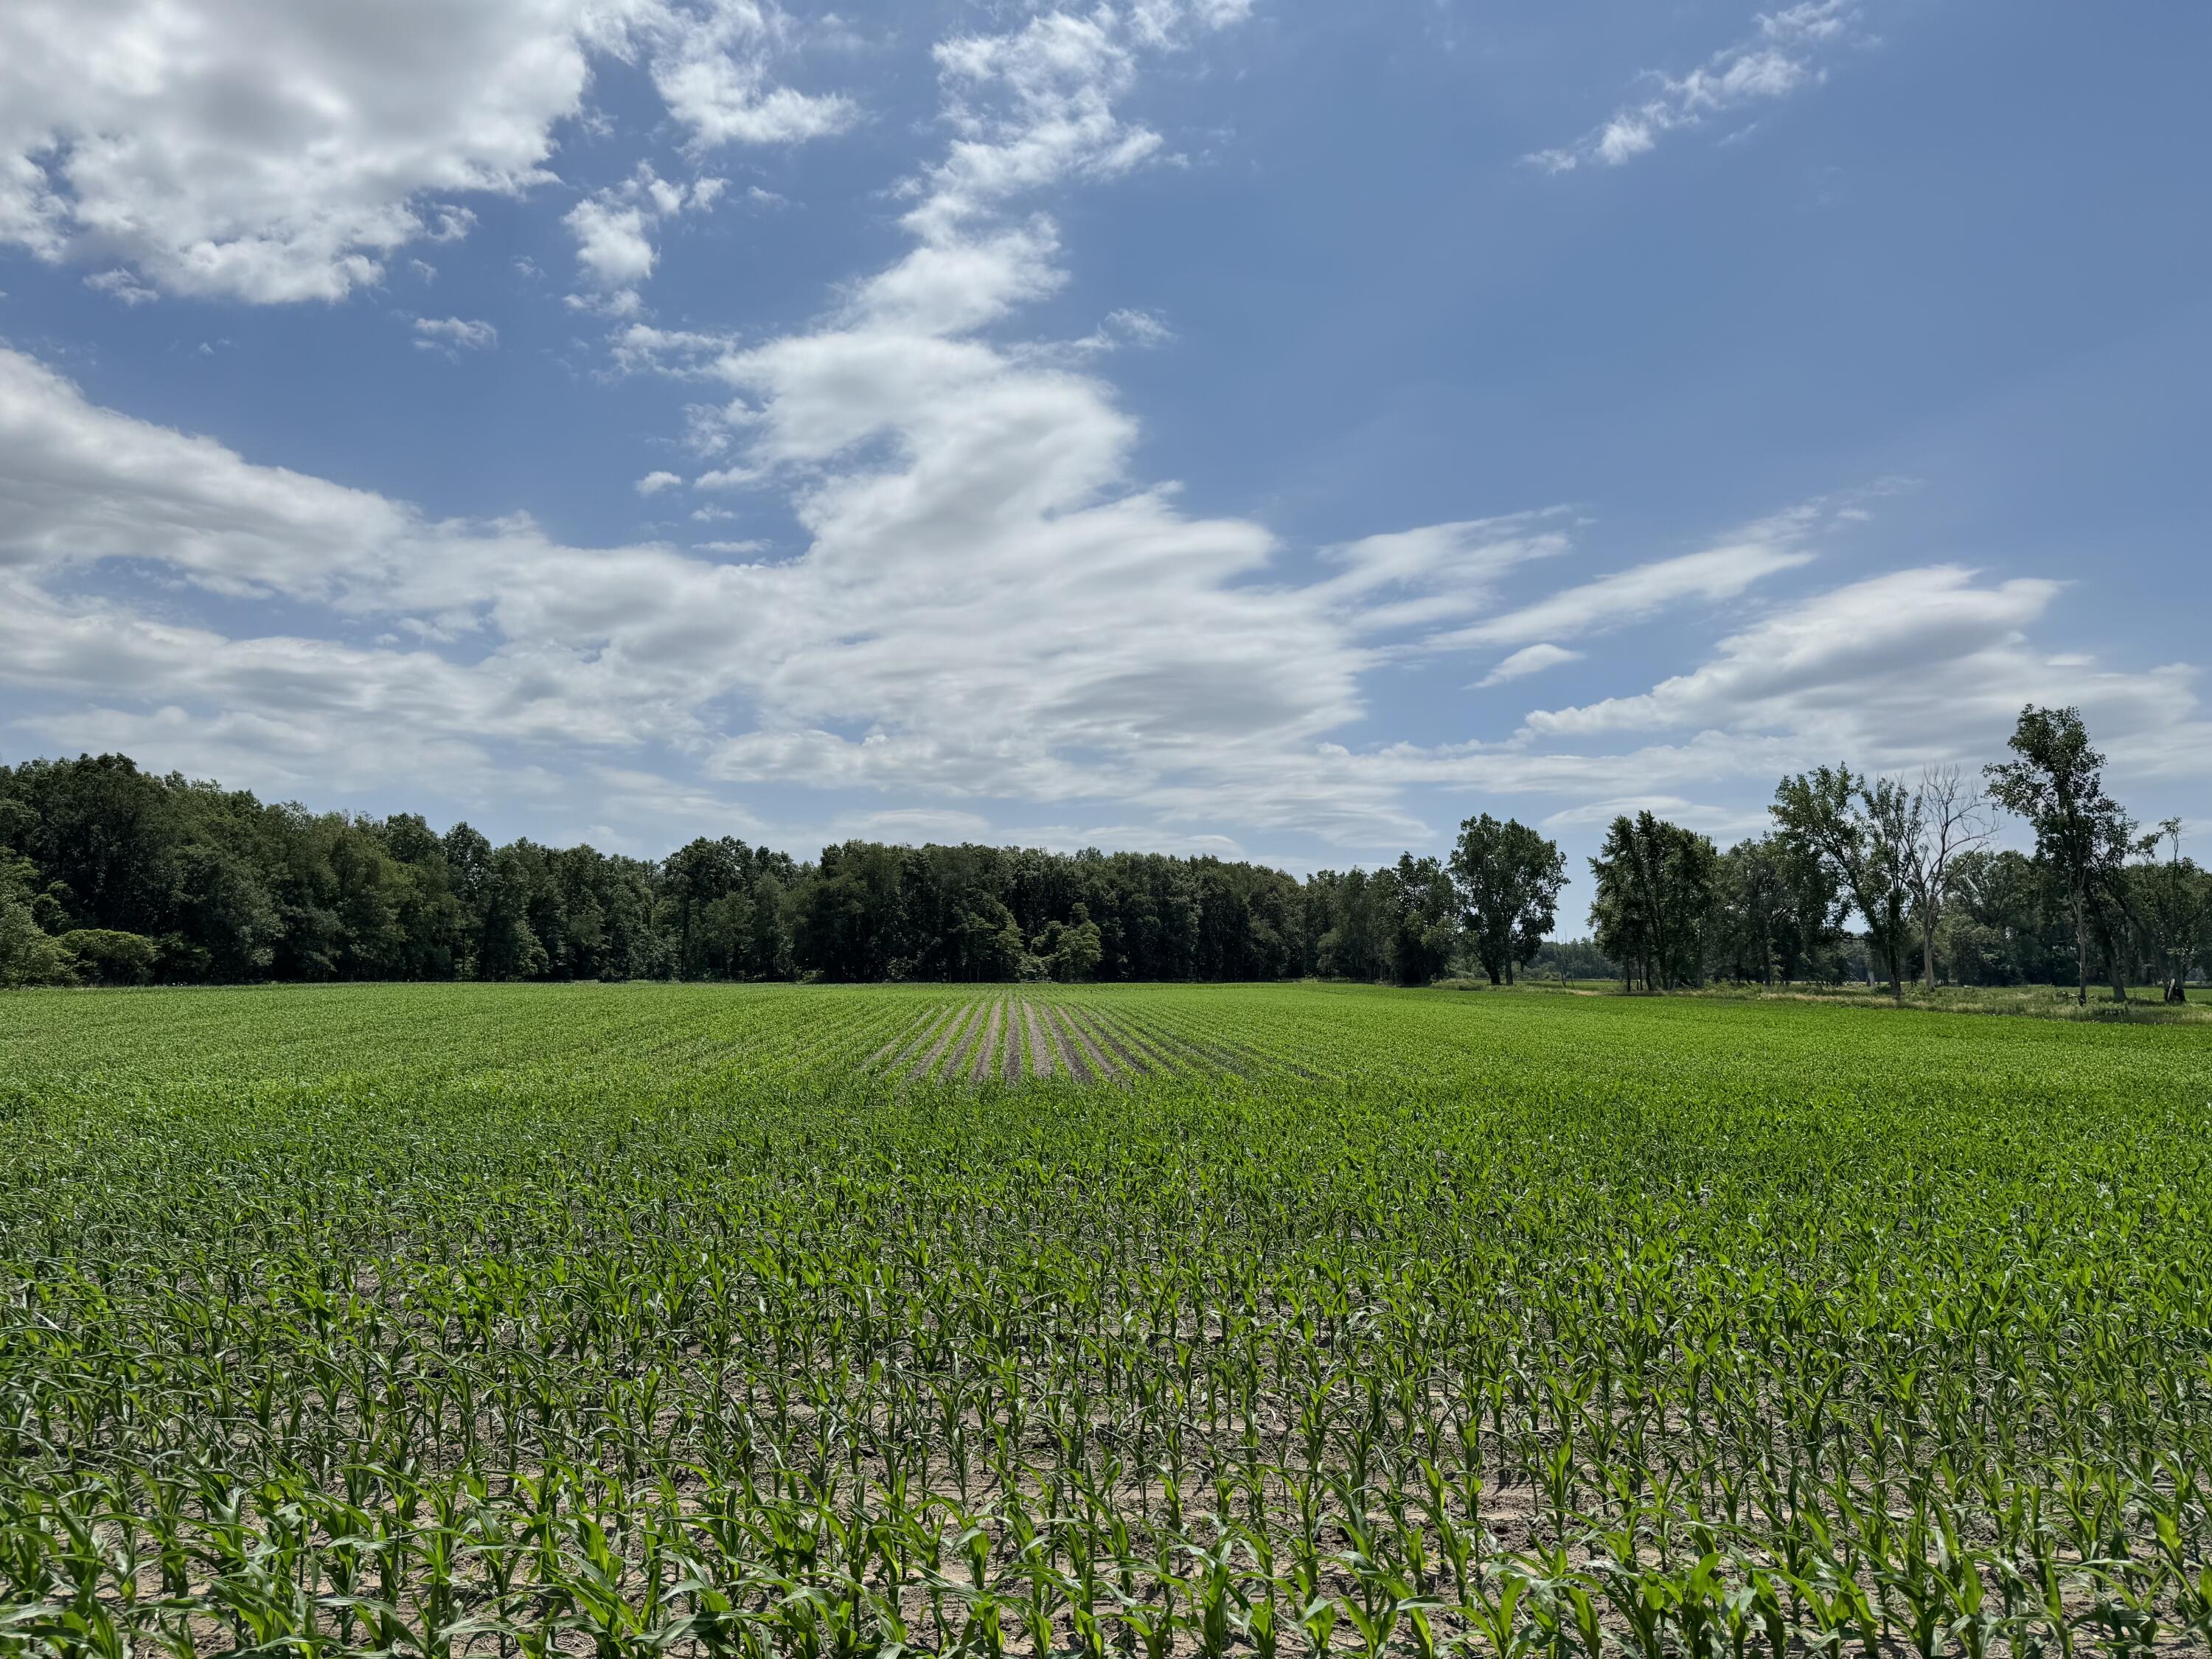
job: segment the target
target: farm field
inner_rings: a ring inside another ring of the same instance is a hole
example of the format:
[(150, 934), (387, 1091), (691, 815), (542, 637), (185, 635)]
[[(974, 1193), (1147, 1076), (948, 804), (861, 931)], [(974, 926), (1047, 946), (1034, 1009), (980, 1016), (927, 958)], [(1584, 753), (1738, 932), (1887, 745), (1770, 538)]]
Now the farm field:
[(1722, 1655), (2203, 1651), (2212, 1638), (2212, 1039), (2193, 1025), (2108, 1025), (1796, 1003), (1273, 987), (460, 986), (16, 994), (0, 1000), (0, 1653), (1039, 1654)]

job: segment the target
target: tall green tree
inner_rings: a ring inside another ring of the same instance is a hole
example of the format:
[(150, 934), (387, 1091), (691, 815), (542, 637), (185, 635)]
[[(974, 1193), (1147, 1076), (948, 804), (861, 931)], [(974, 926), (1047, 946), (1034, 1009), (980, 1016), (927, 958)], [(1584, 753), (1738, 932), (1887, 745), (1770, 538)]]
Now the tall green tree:
[(1565, 881), (1565, 860), (1557, 844), (1516, 820), (1498, 821), (1486, 812), (1463, 821), (1449, 866), (1466, 929), (1491, 983), (1512, 983), (1516, 967), (1528, 963), (1555, 924), (1557, 898)]
[[(2206, 950), (2212, 930), (2212, 877), (2180, 854), (2182, 823), (2179, 818), (2167, 818), (2136, 843), (2142, 861), (2129, 869), (2134, 913), (2139, 918), (2163, 984), (2163, 1000), (2170, 1004), (2186, 1001), (2185, 985), (2191, 967)], [(2162, 843), (2167, 856), (2158, 856)]]
[(1376, 875), (1358, 868), (1342, 872), (1320, 872), (1309, 884), (1311, 931), (1316, 941), (1316, 971), (1326, 976), (1376, 982), (1390, 976), (1390, 919), (1386, 903), (1386, 884)]
[(1388, 918), (1385, 937), (1391, 978), (1402, 986), (1427, 985), (1449, 969), (1460, 941), (1456, 895), (1449, 875), (1440, 859), (1404, 854), (1395, 866), (1376, 872), (1382, 914)]
[(1721, 856), (1717, 874), (1715, 906), (1709, 943), (1709, 960), (1717, 971), (1741, 981), (1756, 981), (1771, 987), (1784, 970), (1785, 942), (1793, 921), (1791, 896), (1773, 837), (1743, 840)]
[(1710, 838), (1645, 811), (1614, 818), (1599, 854), (1589, 861), (1596, 889), (1589, 919), (1597, 948), (1623, 966), (1625, 981), (1641, 975), (1647, 990), (1667, 990), (1697, 982), (1702, 975), (1720, 859)]
[(1051, 980), (1064, 982), (1083, 982), (1094, 977), (1103, 956), (1102, 935), (1083, 901), (1075, 901), (1068, 923), (1052, 921), (1033, 943), (1033, 954), (1039, 972)]
[(1866, 777), (1841, 764), (1783, 779), (1770, 811), (1784, 842), (1826, 866), (1866, 923), (1870, 951), (1886, 966), (1893, 996), (1901, 1002), (1911, 893), (1911, 855), (1923, 830), (1922, 806), (1915, 793), (1894, 779)]
[(1955, 860), (1948, 876), (1939, 948), (1960, 983), (2001, 985), (2048, 981), (2073, 974), (2071, 933), (2063, 922), (2064, 896), (2050, 869), (2014, 849), (1970, 849)]
[(76, 981), (76, 965), (68, 951), (40, 925), (33, 905), (39, 873), (31, 860), (13, 855), (0, 847), (0, 987), (74, 984)]
[(2008, 744), (2018, 758), (1984, 768), (1991, 796), (2001, 806), (2027, 821), (2035, 834), (2037, 859), (2055, 872), (2063, 886), (2074, 927), (2078, 1004), (2086, 1005), (2090, 937), (2093, 927), (2106, 937), (2117, 1000), (2125, 1000), (2124, 970), (2110, 943), (2118, 932), (2114, 911), (2124, 907), (2122, 872), (2133, 842), (2133, 824), (2124, 811), (2105, 792), (2102, 778), (2103, 756), (2092, 747), (2078, 708), (2027, 706), (2022, 711)]

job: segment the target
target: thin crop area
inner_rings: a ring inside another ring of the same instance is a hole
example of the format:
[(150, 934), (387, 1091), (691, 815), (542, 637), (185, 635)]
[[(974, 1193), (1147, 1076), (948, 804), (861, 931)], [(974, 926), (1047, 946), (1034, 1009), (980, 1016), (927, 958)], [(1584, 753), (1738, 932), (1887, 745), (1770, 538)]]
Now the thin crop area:
[(0, 1653), (710, 1655), (1389, 1654), (1646, 1659), (2202, 1651), (2212, 1630), (2212, 1048), (2197, 1029), (2012, 1021), (1815, 1005), (1274, 988), (459, 987), (14, 994), (0, 1001)]

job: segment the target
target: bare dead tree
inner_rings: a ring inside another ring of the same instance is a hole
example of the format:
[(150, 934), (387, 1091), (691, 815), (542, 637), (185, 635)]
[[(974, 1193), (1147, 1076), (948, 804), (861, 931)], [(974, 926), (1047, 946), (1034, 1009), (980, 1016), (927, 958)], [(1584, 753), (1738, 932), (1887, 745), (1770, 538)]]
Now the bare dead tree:
[(1905, 854), (1906, 876), (1920, 919), (1923, 946), (1923, 970), (1925, 987), (1931, 994), (1936, 987), (1936, 935), (1949, 867), (1960, 854), (1985, 844), (1994, 835), (1988, 799), (1954, 765), (1925, 768), (1915, 793), (1917, 831)]

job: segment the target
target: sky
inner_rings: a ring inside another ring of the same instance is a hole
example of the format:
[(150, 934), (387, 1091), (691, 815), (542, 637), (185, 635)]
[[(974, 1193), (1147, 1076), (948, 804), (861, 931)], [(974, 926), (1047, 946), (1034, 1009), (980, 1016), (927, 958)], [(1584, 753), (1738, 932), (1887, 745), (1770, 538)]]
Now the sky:
[(2212, 830), (2204, 461), (2212, 421), (2212, 246), (2201, 89), (2212, 9), (2010, 0), (1810, 0), (1761, 12), (1718, 0), (1130, 0), (777, 6), (768, 0), (15, 0), (0, 10), (0, 760), (110, 750), (270, 796), (654, 857), (703, 832), (811, 853), (846, 836), (1219, 853), (1309, 872), (1442, 850), (1474, 811), (1537, 823), (1580, 865), (1614, 814), (1645, 805), (1727, 842), (1759, 830), (1778, 778), (1821, 762), (1898, 775), (1996, 758), (2023, 702), (2078, 705), (2135, 815)]

